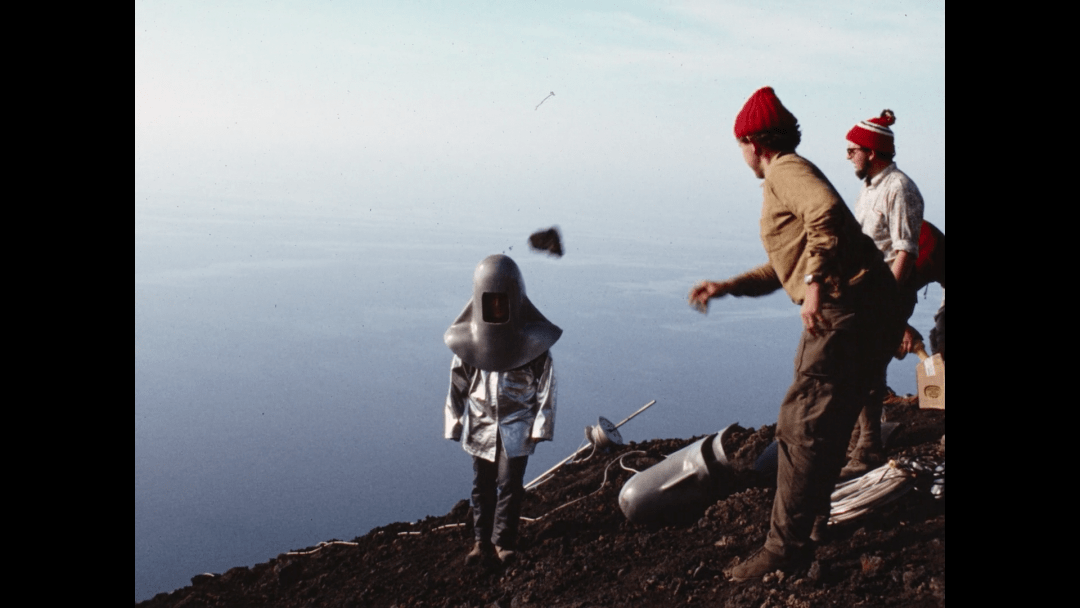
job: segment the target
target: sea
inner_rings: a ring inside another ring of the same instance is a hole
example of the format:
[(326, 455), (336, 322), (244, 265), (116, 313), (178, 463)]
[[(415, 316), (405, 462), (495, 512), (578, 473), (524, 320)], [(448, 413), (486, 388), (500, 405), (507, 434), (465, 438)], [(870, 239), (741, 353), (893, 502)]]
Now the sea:
[[(471, 461), (458, 444), (443, 439), (443, 413), (451, 356), (441, 337), (471, 295), (472, 270), (487, 254), (504, 253), (518, 261), (531, 302), (565, 332), (553, 349), (558, 391), (555, 441), (539, 445), (526, 474), (527, 481), (575, 451), (584, 441), (584, 428), (604, 417), (616, 423), (651, 400), (657, 404), (619, 429), (625, 441), (704, 435), (736, 422), (747, 427), (772, 423), (792, 375), (792, 362), (800, 331), (798, 309), (782, 291), (762, 298), (715, 299), (705, 316), (687, 306), (687, 293), (697, 280), (725, 278), (766, 261), (757, 234), (760, 193), (748, 197), (743, 214), (696, 206), (685, 209), (636, 206), (637, 211), (581, 205), (479, 208), (456, 205), (369, 208), (360, 203), (326, 204), (135, 193), (135, 601), (190, 584), (193, 575), (264, 562), (284, 552), (333, 539), (351, 540), (377, 526), (443, 514), (470, 493)], [(560, 258), (529, 250), (528, 234), (555, 224), (562, 234), (566, 254)], [(911, 323), (927, 336), (943, 294), (936, 284), (921, 293)], [(915, 356), (890, 364), (889, 383), (899, 394), (915, 392)]]

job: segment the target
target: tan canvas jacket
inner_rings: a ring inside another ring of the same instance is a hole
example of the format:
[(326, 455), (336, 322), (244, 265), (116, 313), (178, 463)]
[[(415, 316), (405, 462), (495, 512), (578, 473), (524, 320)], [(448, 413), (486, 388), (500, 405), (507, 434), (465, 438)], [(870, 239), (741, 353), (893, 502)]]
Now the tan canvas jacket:
[(761, 238), (770, 262), (732, 279), (732, 295), (763, 295), (783, 287), (794, 303), (801, 304), (805, 295), (805, 278), (809, 273), (822, 276), (825, 296), (839, 298), (844, 286), (857, 283), (876, 264), (883, 264), (883, 258), (871, 239), (862, 233), (860, 225), (826, 177), (809, 161), (793, 153), (775, 158), (764, 170)]

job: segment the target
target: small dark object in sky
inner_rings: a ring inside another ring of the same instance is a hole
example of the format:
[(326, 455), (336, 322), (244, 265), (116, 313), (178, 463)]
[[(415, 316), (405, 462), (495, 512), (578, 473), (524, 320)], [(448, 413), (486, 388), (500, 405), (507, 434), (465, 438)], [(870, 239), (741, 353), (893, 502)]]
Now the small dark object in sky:
[(546, 251), (557, 257), (562, 257), (563, 251), (561, 236), (557, 225), (547, 229), (538, 231), (529, 236), (529, 241), (530, 247), (536, 251)]
[(554, 91), (550, 92), (548, 96), (547, 96), (543, 99), (541, 101), (534, 109), (535, 110), (539, 108), (547, 99), (555, 95)]

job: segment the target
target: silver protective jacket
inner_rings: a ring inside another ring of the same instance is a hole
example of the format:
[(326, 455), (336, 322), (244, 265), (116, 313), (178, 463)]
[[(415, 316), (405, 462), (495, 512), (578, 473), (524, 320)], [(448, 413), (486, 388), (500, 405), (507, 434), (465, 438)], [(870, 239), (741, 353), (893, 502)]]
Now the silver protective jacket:
[(457, 354), (453, 358), (450, 377), (450, 386), (445, 405), (445, 438), (452, 440), (463, 440), (463, 447), (469, 454), (492, 462), (496, 460), (497, 437), (500, 436), (507, 456), (511, 458), (532, 455), (536, 442), (553, 439), (555, 408), (555, 383), (552, 359), (547, 351), (534, 360), (520, 367), (506, 371), (485, 371), (465, 363)]

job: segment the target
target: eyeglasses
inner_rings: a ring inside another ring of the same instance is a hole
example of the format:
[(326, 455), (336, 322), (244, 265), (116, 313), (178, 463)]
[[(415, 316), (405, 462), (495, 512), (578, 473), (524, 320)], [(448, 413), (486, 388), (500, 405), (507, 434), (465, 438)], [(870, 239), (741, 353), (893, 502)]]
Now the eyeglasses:
[(864, 147), (848, 147), (846, 150), (847, 158), (852, 158), (857, 152), (861, 151), (865, 153), (869, 151), (869, 149)]

